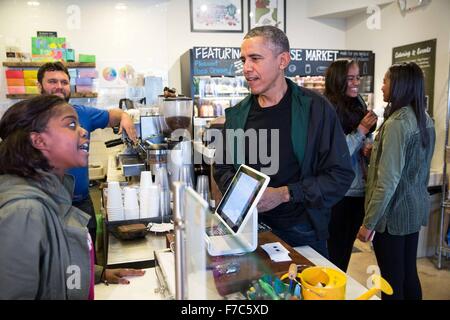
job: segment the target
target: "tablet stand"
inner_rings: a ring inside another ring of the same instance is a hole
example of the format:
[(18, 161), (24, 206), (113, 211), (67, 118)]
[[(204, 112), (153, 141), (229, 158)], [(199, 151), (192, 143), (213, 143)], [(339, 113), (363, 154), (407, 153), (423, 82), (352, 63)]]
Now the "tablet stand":
[(242, 230), (236, 234), (228, 234), (221, 236), (207, 237), (206, 240), (208, 253), (212, 256), (216, 256), (248, 253), (256, 250), (258, 243), (258, 212), (256, 208), (250, 213), (250, 216), (242, 227)]

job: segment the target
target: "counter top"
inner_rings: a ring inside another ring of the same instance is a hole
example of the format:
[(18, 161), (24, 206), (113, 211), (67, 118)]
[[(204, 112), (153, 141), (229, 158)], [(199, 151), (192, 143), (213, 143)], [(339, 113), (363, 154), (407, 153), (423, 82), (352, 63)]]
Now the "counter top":
[[(321, 266), (328, 267), (340, 270), (337, 266), (332, 263), (309, 246), (302, 246), (296, 247), (294, 249), (317, 266)], [(347, 300), (353, 300), (355, 299), (368, 290), (368, 289), (357, 281), (347, 274), (346, 299)], [(369, 300), (379, 300), (378, 296), (374, 296)]]
[[(107, 300), (112, 299), (123, 300), (127, 299), (142, 300), (159, 300), (164, 299), (162, 295), (154, 291), (159, 288), (159, 282), (155, 272), (155, 268), (147, 268), (144, 277), (130, 277), (130, 285), (115, 285), (111, 284), (108, 286), (102, 283), (95, 286), (95, 298), (98, 300)], [(114, 266), (114, 264), (141, 261), (148, 259), (154, 259), (154, 250), (159, 250), (166, 247), (165, 236), (148, 235), (145, 239), (130, 242), (120, 241), (111, 236), (110, 239), (110, 251), (108, 255), (108, 265)], [(308, 246), (303, 246), (294, 248), (304, 261), (309, 261), (316, 265), (324, 266), (338, 269), (335, 265)], [(347, 280), (346, 299), (352, 300), (368, 290), (363, 285), (347, 275)], [(379, 299), (375, 295), (372, 299)], [(258, 245), (258, 250), (262, 250)]]
[(113, 265), (119, 264), (149, 261), (154, 260), (154, 251), (166, 248), (166, 242), (165, 233), (160, 234), (150, 233), (143, 239), (128, 241), (119, 240), (109, 233), (108, 250), (108, 258), (107, 265), (114, 267)]

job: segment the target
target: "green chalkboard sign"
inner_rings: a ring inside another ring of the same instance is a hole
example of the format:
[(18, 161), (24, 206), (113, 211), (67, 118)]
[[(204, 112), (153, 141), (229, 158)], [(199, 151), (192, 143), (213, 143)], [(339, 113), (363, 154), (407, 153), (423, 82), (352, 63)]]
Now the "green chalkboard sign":
[(437, 40), (435, 39), (424, 41), (393, 48), (392, 59), (393, 64), (407, 62), (414, 62), (419, 65), (424, 73), (425, 83), (425, 92), (427, 99), (427, 105), (428, 113), (433, 117), (434, 97), (435, 65), (436, 59), (436, 46)]

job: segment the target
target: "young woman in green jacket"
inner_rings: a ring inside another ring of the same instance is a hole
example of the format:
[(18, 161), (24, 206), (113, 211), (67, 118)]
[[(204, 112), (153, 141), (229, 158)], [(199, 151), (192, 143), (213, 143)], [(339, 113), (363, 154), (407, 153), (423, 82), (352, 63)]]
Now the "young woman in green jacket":
[(384, 101), (388, 103), (385, 121), (375, 139), (372, 151), (368, 175), (365, 205), (365, 217), (357, 237), (362, 241), (367, 241), (374, 236), (373, 243), (377, 261), (383, 277), (390, 283), (394, 290), (393, 296), (382, 295), (382, 299), (422, 299), (421, 288), (416, 266), (416, 259), (420, 227), (427, 224), (429, 212), (429, 195), (427, 190), (431, 160), (433, 155), (435, 140), (435, 131), (433, 122), (426, 112), (426, 101), (424, 91), (424, 79), (423, 72), (417, 64), (411, 62), (391, 66), (385, 75), (382, 88)]

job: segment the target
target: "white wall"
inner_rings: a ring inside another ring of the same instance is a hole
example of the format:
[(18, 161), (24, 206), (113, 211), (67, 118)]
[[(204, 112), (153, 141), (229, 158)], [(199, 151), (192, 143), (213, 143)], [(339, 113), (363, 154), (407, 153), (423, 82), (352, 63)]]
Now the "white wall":
[[(102, 65), (122, 66), (127, 63), (131, 65), (140, 72), (152, 72), (166, 77), (169, 66), (167, 43), (169, 39), (167, 35), (167, 0), (126, 0), (127, 10), (115, 10), (116, 1), (62, 0), (40, 0), (40, 6), (36, 7), (27, 6), (27, 1), (9, 0), (1, 0), (0, 5), (0, 61), (4, 60), (6, 46), (17, 46), (26, 52), (31, 52), (31, 37), (36, 36), (36, 31), (57, 31), (59, 37), (65, 37), (70, 47), (75, 49), (76, 59), (79, 53), (96, 54), (97, 70)], [(0, 88), (3, 93), (5, 89), (4, 72), (0, 72)], [(79, 10), (79, 23), (77, 23), (77, 16), (73, 11), (69, 11), (72, 5), (76, 5), (75, 10)], [(5, 98), (1, 93), (0, 100)]]
[[(248, 30), (248, 19), (246, 15), (248, 1), (244, 0), (244, 33), (199, 33), (190, 31), (189, 6), (189, 1), (185, 0), (171, 0), (168, 6), (168, 55), (170, 67), (169, 75), (170, 85), (181, 89), (180, 80), (180, 74), (179, 57), (190, 48), (197, 46), (215, 46), (219, 47), (230, 46), (239, 47), (245, 34)], [(345, 49), (345, 21), (336, 19), (328, 19), (323, 22), (307, 18), (307, 0), (287, 0), (286, 3), (286, 32), (290, 40), (291, 47), (296, 48), (328, 48)]]
[(391, 0), (332, 0), (334, 1), (326, 0), (308, 0), (308, 16), (311, 17), (339, 16), (349, 16), (348, 14), (355, 11), (364, 11), (368, 6), (375, 5), (380, 5), (395, 2)]
[(428, 5), (402, 15), (396, 2), (381, 9), (381, 30), (369, 30), (366, 25), (367, 14), (358, 15), (348, 20), (346, 47), (351, 48), (373, 50), (375, 54), (375, 106), (379, 108), (385, 105), (382, 100), (381, 87), (384, 74), (392, 62), (392, 48), (408, 44), (437, 38), (436, 64), (434, 96), (434, 115), (437, 137), (434, 157), (432, 163), (432, 168), (436, 170), (442, 170), (445, 126), (445, 119), (447, 112), (447, 102), (448, 96), (447, 92), (449, 72), (450, 22), (449, 16), (450, 12), (450, 0), (432, 0)]

